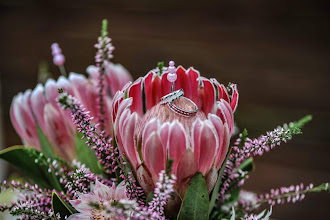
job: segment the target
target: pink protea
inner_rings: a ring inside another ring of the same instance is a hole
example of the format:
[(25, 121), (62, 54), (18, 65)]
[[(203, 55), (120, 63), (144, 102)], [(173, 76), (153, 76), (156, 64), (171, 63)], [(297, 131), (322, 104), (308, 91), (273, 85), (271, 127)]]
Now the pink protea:
[[(58, 89), (61, 88), (68, 93), (76, 97), (86, 108), (94, 118), (94, 122), (97, 124), (99, 112), (97, 101), (97, 84), (92, 76), (88, 78), (80, 74), (71, 73), (68, 78), (60, 76), (57, 81), (50, 79), (44, 85), (38, 84), (34, 90), (28, 90), (15, 96), (12, 102), (10, 113), (12, 123), (17, 132), (22, 139), (24, 145), (40, 149), (40, 145), (36, 125), (38, 124), (46, 136), (56, 154), (68, 160), (73, 160), (76, 156), (74, 140), (76, 134), (76, 130), (75, 126), (72, 122), (70, 114), (66, 111), (59, 107), (56, 99), (58, 96)], [(105, 128), (107, 135), (112, 135), (112, 124), (110, 118), (110, 112), (114, 91), (110, 91), (110, 88), (121, 89), (131, 78), (130, 74), (121, 65), (109, 64), (109, 70), (112, 74), (107, 74), (107, 79), (104, 84), (109, 90), (104, 97), (106, 101), (105, 111), (108, 116), (108, 122)]]
[[(124, 183), (119, 185), (116, 187), (113, 183), (112, 187), (108, 187), (97, 180), (95, 184), (94, 189), (92, 189), (90, 193), (86, 194), (79, 193), (78, 196), (79, 198), (75, 200), (70, 200), (71, 205), (79, 212), (70, 216), (69, 216), (68, 220), (88, 220), (93, 219), (116, 220), (120, 220), (124, 218), (114, 216), (110, 213), (108, 213), (101, 208), (111, 206), (111, 202), (117, 202), (125, 200), (128, 200), (125, 190), (126, 190)], [(101, 209), (98, 210), (90, 204), (98, 205)]]
[[(206, 180), (209, 191), (213, 189), (217, 176), (217, 172), (220, 168), (226, 156), (230, 139), (234, 124), (233, 112), (237, 108), (238, 96), (236, 85), (232, 85), (232, 93), (231, 98), (225, 87), (213, 79), (208, 79), (200, 76), (199, 72), (192, 68), (186, 70), (181, 66), (176, 69), (177, 78), (174, 84), (175, 90), (184, 89), (184, 96), (194, 102), (199, 109), (196, 115), (192, 117), (184, 117), (175, 113), (166, 105), (159, 104), (160, 98), (171, 92), (171, 82), (167, 80), (168, 71), (161, 75), (151, 70), (146, 76), (137, 79), (134, 83), (125, 85), (122, 91), (118, 91), (113, 99), (112, 116), (115, 132), (115, 137), (121, 153), (127, 157), (140, 184), (146, 193), (153, 190), (158, 179), (158, 173), (166, 167), (167, 158), (173, 158), (172, 173), (177, 176), (176, 189), (181, 195), (185, 194), (185, 189), (192, 176), (198, 172), (202, 173)], [(173, 102), (178, 107), (189, 110), (190, 106), (186, 99), (180, 98)]]

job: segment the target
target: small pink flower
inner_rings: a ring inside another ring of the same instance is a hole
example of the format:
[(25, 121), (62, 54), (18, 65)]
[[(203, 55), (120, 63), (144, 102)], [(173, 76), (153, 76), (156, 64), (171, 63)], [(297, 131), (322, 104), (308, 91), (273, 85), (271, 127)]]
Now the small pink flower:
[(121, 200), (128, 200), (125, 192), (126, 188), (124, 184), (121, 184), (116, 187), (114, 184), (110, 187), (107, 186), (96, 180), (95, 187), (91, 191), (91, 192), (87, 194), (83, 194), (79, 193), (78, 196), (79, 198), (75, 200), (70, 200), (71, 205), (79, 212), (70, 216), (69, 216), (68, 220), (88, 220), (93, 219), (116, 220), (122, 219), (123, 218), (118, 218), (104, 211), (95, 209), (91, 204), (92, 203), (97, 204), (101, 207), (108, 206), (113, 202), (118, 202)]
[[(233, 131), (234, 124), (233, 111), (237, 108), (238, 96), (236, 85), (232, 85), (232, 93), (231, 98), (225, 87), (213, 79), (208, 79), (200, 76), (199, 72), (192, 68), (186, 70), (181, 66), (176, 69), (177, 78), (174, 83), (175, 90), (184, 89), (184, 96), (194, 102), (199, 109), (196, 115), (192, 117), (183, 117), (174, 112), (166, 105), (159, 105), (160, 98), (171, 92), (171, 83), (167, 80), (168, 71), (161, 75), (151, 71), (145, 76), (138, 79), (133, 83), (125, 86), (122, 91), (117, 92), (114, 98), (112, 110), (112, 118), (114, 125), (116, 140), (120, 150), (128, 159), (140, 184), (147, 194), (155, 188), (159, 172), (165, 169), (167, 157), (173, 159), (172, 173), (177, 176), (176, 190), (183, 195), (185, 188), (194, 174), (201, 172), (206, 179), (209, 191), (213, 189), (217, 176), (217, 172), (220, 168), (226, 156), (231, 135)], [(180, 98), (173, 103), (184, 110), (191, 107), (185, 99)]]
[[(10, 113), (12, 123), (17, 132), (22, 139), (24, 145), (40, 149), (40, 145), (36, 127), (37, 122), (46, 136), (56, 154), (68, 160), (73, 160), (76, 156), (74, 141), (76, 134), (76, 128), (73, 123), (69, 112), (62, 109), (58, 104), (56, 99), (59, 94), (57, 89), (61, 88), (68, 93), (76, 97), (90, 113), (94, 118), (94, 123), (98, 122), (99, 111), (97, 101), (98, 94), (95, 79), (92, 73), (89, 79), (83, 75), (75, 73), (71, 73), (68, 78), (60, 76), (57, 81), (50, 79), (44, 85), (38, 84), (34, 90), (28, 90), (15, 96), (12, 102)], [(105, 108), (109, 123), (105, 123), (106, 135), (112, 135), (112, 124), (110, 118), (110, 111), (112, 103), (112, 98), (115, 92), (110, 89), (121, 89), (123, 85), (129, 81), (131, 77), (127, 70), (118, 64), (109, 63), (107, 69), (108, 74), (106, 74), (105, 86), (107, 90), (105, 98), (106, 102)]]

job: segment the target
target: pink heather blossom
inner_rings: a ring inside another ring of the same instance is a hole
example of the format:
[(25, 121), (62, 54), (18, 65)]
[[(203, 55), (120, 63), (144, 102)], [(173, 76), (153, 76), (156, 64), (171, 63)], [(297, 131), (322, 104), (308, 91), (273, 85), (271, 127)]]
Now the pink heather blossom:
[[(69, 216), (68, 220), (88, 220), (93, 219), (118, 220), (123, 218), (114, 217), (112, 213), (107, 213), (102, 207), (108, 207), (113, 202), (119, 202), (124, 200), (128, 200), (125, 191), (125, 185), (121, 184), (116, 187), (114, 184), (112, 187), (109, 187), (96, 180), (95, 187), (91, 191), (91, 192), (86, 194), (78, 193), (78, 199), (74, 200), (70, 200), (71, 205), (79, 212), (70, 216)], [(99, 205), (100, 209), (95, 209), (91, 203)]]
[[(60, 76), (57, 81), (50, 79), (44, 85), (38, 84), (34, 90), (28, 90), (15, 96), (12, 102), (10, 113), (13, 126), (22, 139), (24, 145), (40, 149), (39, 139), (37, 133), (36, 125), (38, 124), (46, 136), (56, 154), (68, 160), (73, 160), (76, 156), (74, 142), (74, 138), (76, 134), (76, 129), (71, 119), (70, 113), (59, 107), (56, 99), (58, 96), (58, 89), (61, 88), (68, 93), (76, 97), (86, 108), (94, 118), (94, 123), (98, 122), (98, 114), (99, 110), (97, 107), (97, 83), (94, 78), (94, 74), (89, 67), (90, 79), (80, 74), (71, 73), (68, 78)], [(107, 69), (108, 73), (105, 81), (106, 93), (105, 97), (106, 103), (106, 115), (110, 115), (110, 110), (113, 96), (115, 92), (114, 89), (121, 89), (131, 78), (130, 73), (120, 65), (109, 63)], [(108, 122), (105, 127), (106, 135), (112, 135), (112, 123)]]
[[(179, 193), (184, 194), (184, 190), (192, 176), (200, 171), (206, 179), (209, 191), (213, 189), (217, 176), (217, 172), (220, 168), (226, 156), (230, 139), (234, 125), (233, 111), (237, 108), (238, 94), (236, 85), (232, 85), (232, 93), (231, 98), (225, 87), (213, 79), (208, 79), (200, 76), (199, 72), (192, 68), (186, 70), (181, 66), (176, 69), (177, 79), (174, 84), (175, 90), (184, 89), (184, 96), (195, 102), (199, 109), (195, 116), (189, 118), (180, 116), (169, 109), (167, 105), (160, 105), (159, 101), (161, 97), (171, 92), (171, 84), (167, 79), (168, 71), (161, 75), (151, 71), (145, 76), (138, 79), (133, 84), (127, 84), (122, 90), (117, 92), (114, 98), (112, 109), (112, 118), (114, 125), (115, 137), (121, 153), (127, 157), (139, 182), (146, 194), (153, 190), (158, 179), (159, 172), (165, 169), (167, 157), (173, 159), (172, 173), (177, 177), (175, 188)], [(180, 98), (173, 103), (184, 109), (190, 108), (185, 99)]]

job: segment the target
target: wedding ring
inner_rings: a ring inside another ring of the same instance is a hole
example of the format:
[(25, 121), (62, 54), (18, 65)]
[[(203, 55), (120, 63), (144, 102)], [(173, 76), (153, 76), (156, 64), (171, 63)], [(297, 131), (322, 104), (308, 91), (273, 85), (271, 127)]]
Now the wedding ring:
[(177, 99), (184, 95), (184, 93), (183, 89), (182, 89), (175, 91), (167, 95), (163, 96), (160, 100), (160, 104), (163, 105), (167, 104), (168, 103), (172, 102)]
[(172, 102), (168, 102), (167, 104), (170, 109), (176, 113), (182, 116), (187, 117), (192, 117), (196, 115), (198, 110), (198, 108), (196, 104), (191, 100), (185, 97), (182, 97), (180, 98), (184, 99), (188, 101), (193, 105), (194, 109), (195, 110), (186, 110), (182, 109), (177, 106)]

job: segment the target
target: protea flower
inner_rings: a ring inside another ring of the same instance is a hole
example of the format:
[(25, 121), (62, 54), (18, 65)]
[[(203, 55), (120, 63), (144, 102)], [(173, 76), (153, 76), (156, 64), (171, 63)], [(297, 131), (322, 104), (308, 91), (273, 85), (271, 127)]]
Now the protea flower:
[(172, 103), (180, 108), (189, 110), (190, 107), (186, 97), (196, 104), (199, 110), (194, 117), (184, 117), (174, 112), (168, 106), (159, 104), (160, 97), (171, 93), (171, 84), (168, 80), (169, 73), (159, 74), (152, 70), (145, 76), (138, 79), (133, 83), (125, 86), (122, 91), (118, 91), (113, 100), (112, 116), (115, 132), (115, 137), (121, 153), (127, 158), (130, 163), (139, 183), (147, 194), (155, 188), (159, 172), (165, 169), (167, 159), (173, 159), (172, 173), (178, 177), (175, 188), (182, 196), (192, 176), (198, 172), (202, 173), (206, 180), (209, 192), (213, 189), (217, 176), (217, 172), (220, 168), (226, 156), (230, 139), (234, 124), (233, 113), (237, 107), (238, 97), (236, 85), (232, 85), (232, 94), (230, 98), (226, 88), (215, 79), (208, 79), (200, 76), (199, 72), (192, 68), (186, 70), (181, 66), (176, 69), (177, 78), (174, 84), (175, 90), (183, 89), (185, 98), (179, 98)]
[[(70, 216), (69, 216), (68, 220), (88, 220), (92, 219), (117, 220), (121, 220), (124, 218), (113, 216), (112, 214), (102, 210), (103, 206), (111, 206), (111, 202), (117, 202), (125, 200), (129, 200), (128, 199), (125, 192), (126, 188), (125, 185), (119, 185), (116, 187), (113, 183), (112, 187), (108, 187), (97, 180), (96, 181), (95, 185), (89, 194), (83, 194), (79, 193), (78, 196), (79, 198), (75, 200), (70, 200), (71, 205), (79, 212)], [(101, 209), (97, 210), (90, 204), (99, 205)]]
[[(68, 78), (60, 76), (58, 80), (49, 79), (44, 85), (38, 84), (34, 90), (28, 90), (15, 96), (12, 103), (10, 112), (12, 123), (17, 132), (22, 139), (24, 145), (40, 149), (40, 145), (36, 125), (38, 124), (52, 146), (55, 154), (71, 161), (76, 155), (75, 150), (74, 139), (76, 135), (76, 130), (71, 118), (70, 114), (59, 107), (56, 99), (58, 95), (58, 89), (61, 88), (65, 91), (74, 96), (82, 103), (94, 118), (94, 122), (98, 123), (98, 110), (97, 98), (98, 94), (96, 78), (98, 73), (97, 68), (93, 73), (90, 73), (91, 77), (87, 78), (81, 74), (71, 73)], [(120, 65), (109, 63), (106, 71), (105, 90), (105, 97), (106, 104), (105, 109), (109, 120), (112, 98), (115, 92), (114, 89), (120, 89), (132, 78), (127, 70)], [(112, 134), (112, 124), (110, 119), (106, 125), (105, 129), (108, 135)], [(91, 67), (87, 70), (91, 72)]]

